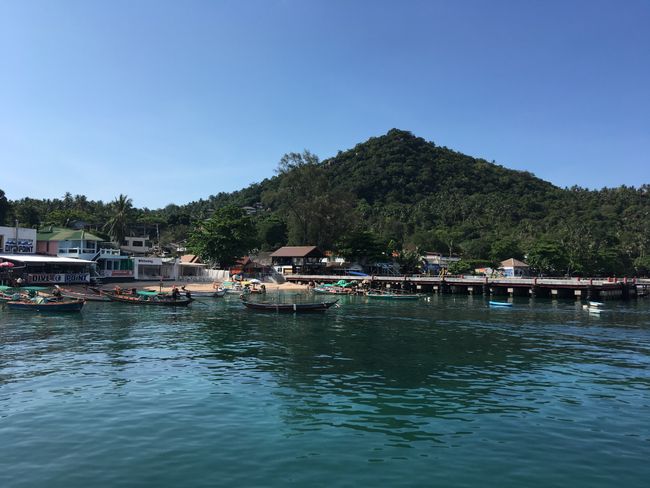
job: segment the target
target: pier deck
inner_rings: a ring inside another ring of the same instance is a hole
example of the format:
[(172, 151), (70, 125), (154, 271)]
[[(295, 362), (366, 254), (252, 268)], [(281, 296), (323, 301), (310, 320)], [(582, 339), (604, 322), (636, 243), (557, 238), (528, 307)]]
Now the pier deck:
[(406, 290), (436, 293), (453, 293), (520, 296), (544, 296), (582, 299), (627, 298), (646, 294), (650, 288), (650, 279), (586, 278), (542, 278), (538, 277), (524, 278), (496, 278), (469, 276), (379, 276), (285, 275), (287, 281), (306, 283), (310, 282), (325, 283), (332, 283), (343, 280), (369, 283), (371, 287), (397, 288)]

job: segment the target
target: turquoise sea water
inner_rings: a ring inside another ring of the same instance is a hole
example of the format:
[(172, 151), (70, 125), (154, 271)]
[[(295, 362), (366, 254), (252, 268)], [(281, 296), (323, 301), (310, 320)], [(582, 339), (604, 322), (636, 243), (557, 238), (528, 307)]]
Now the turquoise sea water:
[(482, 297), (436, 296), (413, 303), (378, 302), (356, 297), (343, 299), (341, 306), (319, 315), (274, 315), (245, 310), (236, 299), (205, 301), (184, 309), (148, 309), (119, 304), (88, 303), (80, 315), (50, 316), (0, 310), (0, 487), (162, 487), (255, 486), (636, 487), (647, 486), (650, 475), (650, 309), (649, 301), (608, 302), (601, 316), (590, 315), (572, 301), (521, 300), (511, 309), (490, 309)]

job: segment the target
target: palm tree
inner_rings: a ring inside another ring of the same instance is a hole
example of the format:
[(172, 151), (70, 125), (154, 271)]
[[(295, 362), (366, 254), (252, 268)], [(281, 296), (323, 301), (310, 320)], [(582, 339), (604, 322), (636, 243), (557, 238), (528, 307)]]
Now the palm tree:
[(115, 242), (120, 246), (126, 234), (131, 215), (132, 207), (132, 200), (126, 195), (120, 194), (110, 205), (113, 211), (113, 214), (104, 226), (104, 228)]

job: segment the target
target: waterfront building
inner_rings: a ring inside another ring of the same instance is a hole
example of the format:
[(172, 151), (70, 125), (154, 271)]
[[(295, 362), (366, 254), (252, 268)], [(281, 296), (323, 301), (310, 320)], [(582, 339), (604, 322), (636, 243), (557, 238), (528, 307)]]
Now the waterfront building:
[(286, 246), (277, 250), (271, 254), (272, 266), (278, 273), (285, 274), (303, 273), (310, 274), (321, 274), (324, 270), (327, 264), (322, 259), (326, 256), (317, 246)]
[(508, 277), (525, 277), (530, 276), (530, 267), (526, 263), (513, 258), (501, 261), (499, 270), (503, 272), (503, 276)]
[(34, 253), (37, 240), (37, 233), (35, 229), (16, 227), (12, 227), (0, 226), (0, 253)]
[(37, 238), (37, 252), (54, 256), (86, 260), (96, 262), (96, 273), (103, 279), (114, 280), (129, 280), (133, 278), (133, 265), (128, 256), (122, 255), (119, 249), (115, 249), (110, 243), (82, 229), (74, 229), (46, 226), (38, 231)]
[(18, 283), (25, 284), (62, 284), (89, 283), (91, 279), (91, 273), (94, 262), (87, 260), (75, 258), (69, 258), (22, 253), (15, 254), (0, 254), (0, 261), (12, 263), (11, 275), (1, 281), (9, 281), (12, 286)]
[(423, 269), (425, 273), (439, 273), (443, 269), (447, 269), (452, 264), (458, 262), (461, 258), (457, 256), (445, 256), (441, 253), (435, 252), (425, 252), (422, 258), (423, 265)]

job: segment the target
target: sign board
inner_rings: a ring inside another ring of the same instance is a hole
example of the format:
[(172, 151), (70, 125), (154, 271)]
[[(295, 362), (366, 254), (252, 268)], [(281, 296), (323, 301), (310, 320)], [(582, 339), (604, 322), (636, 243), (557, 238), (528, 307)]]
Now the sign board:
[(90, 282), (90, 273), (31, 273), (27, 275), (27, 283), (48, 283), (59, 284), (82, 283), (86, 283)]
[(134, 264), (135, 266), (142, 265), (146, 265), (161, 266), (162, 264), (162, 259), (160, 258), (151, 258), (137, 257), (135, 258), (134, 259)]
[(18, 239), (18, 245), (16, 246), (16, 238), (7, 238), (5, 242), (4, 248), (4, 252), (9, 253), (34, 253), (34, 241), (31, 239)]

